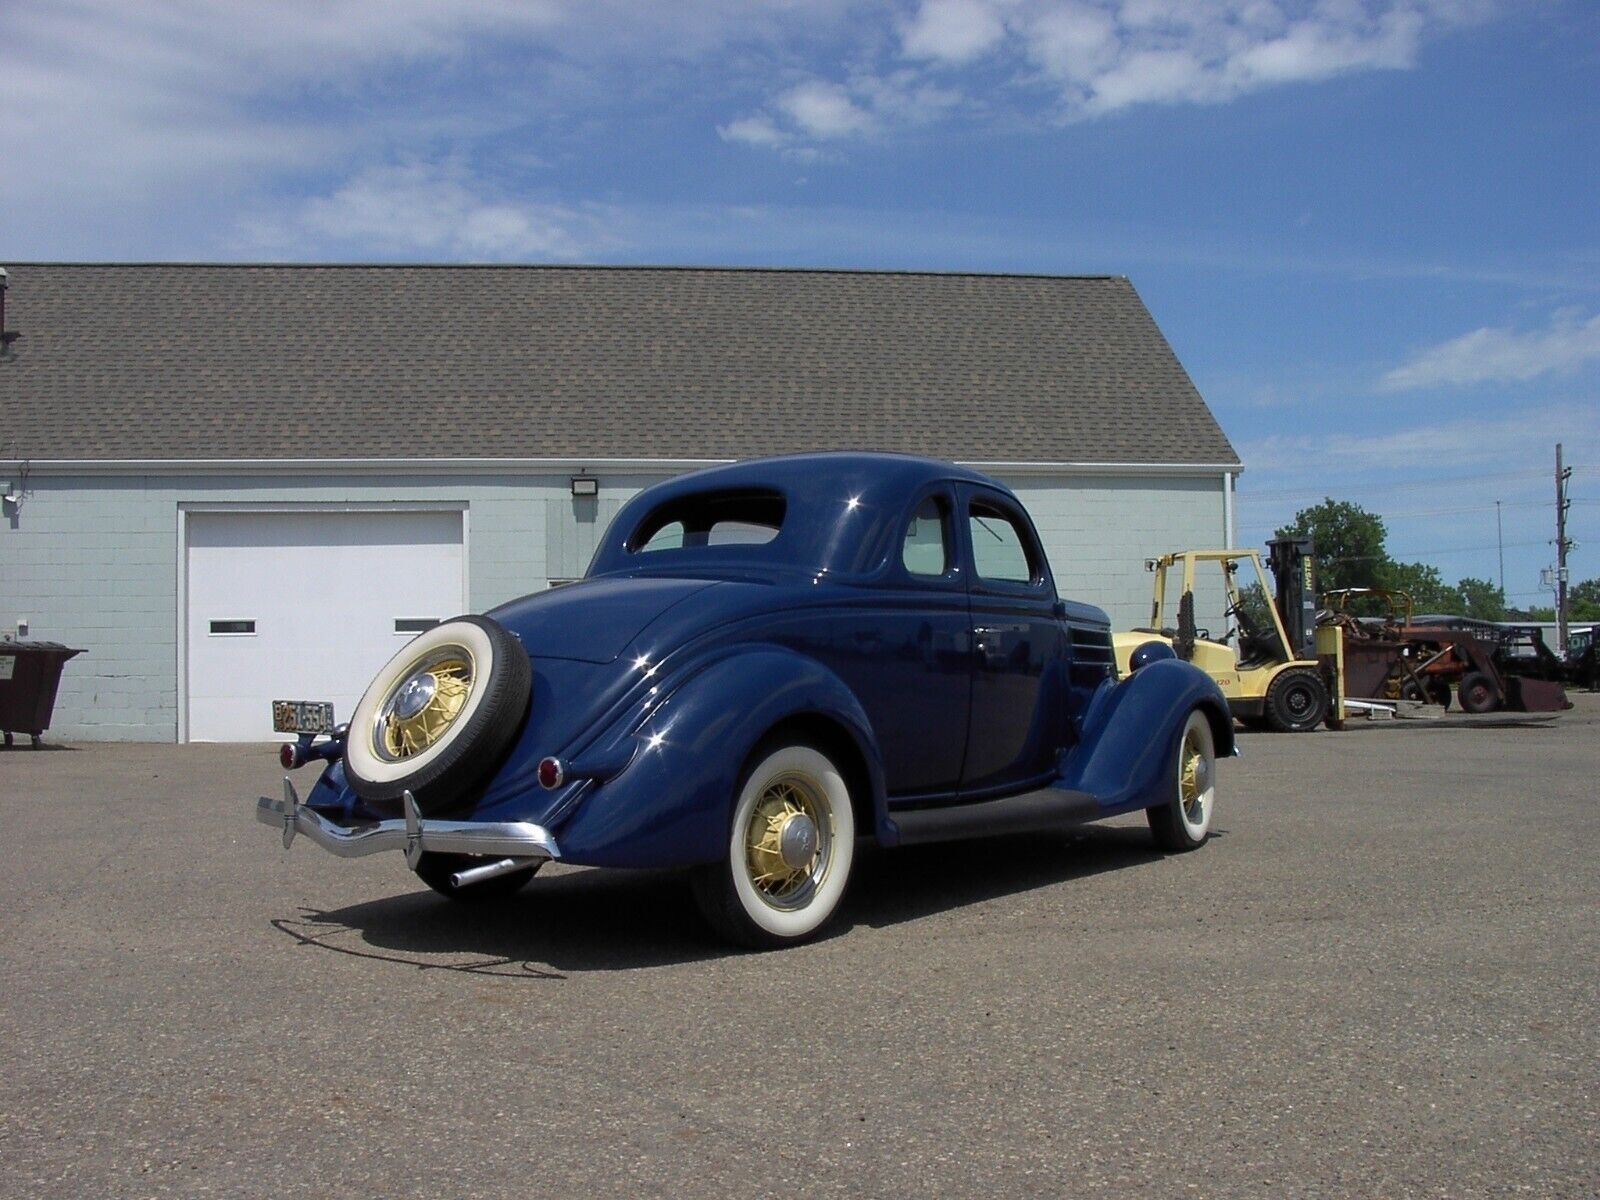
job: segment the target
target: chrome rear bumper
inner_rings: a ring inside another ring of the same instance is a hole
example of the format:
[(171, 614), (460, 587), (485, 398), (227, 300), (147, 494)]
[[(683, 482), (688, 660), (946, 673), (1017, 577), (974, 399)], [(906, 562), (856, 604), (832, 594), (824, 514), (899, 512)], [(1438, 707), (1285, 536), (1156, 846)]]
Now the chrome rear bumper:
[(415, 868), (423, 852), (472, 855), (495, 859), (510, 858), (529, 863), (560, 858), (560, 851), (552, 835), (541, 826), (525, 822), (479, 822), (426, 819), (421, 816), (411, 792), (402, 793), (403, 818), (368, 822), (350, 826), (340, 825), (301, 803), (290, 779), (285, 776), (283, 798), (259, 797), (255, 814), (260, 822), (280, 828), (284, 847), (288, 849), (297, 834), (304, 834), (328, 851), (342, 857), (355, 857), (388, 850), (403, 850), (409, 867)]

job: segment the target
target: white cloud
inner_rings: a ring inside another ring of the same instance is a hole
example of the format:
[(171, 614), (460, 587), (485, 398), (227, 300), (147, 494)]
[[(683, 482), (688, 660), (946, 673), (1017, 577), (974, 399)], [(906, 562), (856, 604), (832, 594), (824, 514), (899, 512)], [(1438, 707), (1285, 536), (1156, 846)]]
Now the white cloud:
[(1042, 69), (1045, 77), (1058, 81), (1091, 79), (1115, 66), (1121, 45), (1117, 21), (1111, 12), (1084, 4), (1063, 4), (1035, 11), (1020, 28), (1024, 55)]
[(1039, 67), (1039, 82), (1057, 90), (1065, 116), (1096, 116), (1147, 103), (1218, 103), (1265, 87), (1322, 80), (1351, 71), (1406, 68), (1413, 65), (1424, 32), (1462, 19), (1461, 6), (1418, 3), (1413, 0), (1332, 0), (1320, 3), (1270, 3), (1263, 0), (1212, 0), (1206, 3), (1169, 3), (1158, 0), (1125, 0), (1121, 3), (1041, 3), (1025, 5), (1012, 25), (1018, 53)]
[(568, 132), (584, 121), (660, 98), (706, 62), (738, 61), (741, 67), (709, 77), (718, 91), (777, 54), (794, 53), (833, 33), (850, 0), (677, 0), (669, 6), (645, 0), (285, 0), (273, 5), (232, 0), (175, 0), (146, 4), (112, 0), (13, 0), (0, 4), (0, 113), (0, 209), (14, 238), (23, 214), (29, 231), (55, 232), (69, 208), (83, 227), (96, 215), (124, 218), (143, 205), (147, 215), (170, 211), (174, 200), (220, 210), (225, 200), (273, 190), (280, 181), (409, 152), (429, 158), (510, 128)]
[(914, 127), (937, 120), (964, 102), (961, 93), (928, 80), (911, 69), (899, 69), (879, 75), (857, 74), (845, 84), (813, 79), (796, 84), (774, 96), (768, 108), (745, 115), (717, 128), (723, 140), (775, 149), (792, 158), (814, 160), (822, 155), (815, 144), (877, 136), (891, 129)]
[(925, 0), (917, 12), (905, 25), (902, 32), (902, 47), (907, 57), (929, 59), (950, 63), (965, 63), (979, 56), (999, 43), (1005, 35), (1005, 27), (994, 6), (981, 0)]
[[(1484, 0), (911, 0), (891, 6), (860, 0), (405, 0), (286, 0), (272, 6), (225, 0), (12, 0), (0, 4), (0, 164), (0, 204), (13, 245), (86, 255), (146, 252), (158, 225), (185, 254), (200, 245), (223, 246), (240, 210), (262, 211), (313, 190), (355, 212), (360, 192), (352, 164), (470, 160), (482, 174), (465, 187), (493, 211), (530, 178), (551, 178), (563, 162), (641, 111), (722, 106), (716, 132), (724, 141), (813, 162), (846, 146), (953, 119), (1083, 119), (1152, 103), (1216, 102), (1254, 89), (1412, 63), (1428, 35), (1484, 10)], [(469, 238), (485, 249), (561, 240), (553, 228), (582, 234), (583, 223), (528, 205), (525, 212), (482, 217)]]
[[(1030, 94), (1044, 99), (1059, 120), (1089, 119), (1148, 104), (1215, 104), (1270, 87), (1315, 82), (1357, 71), (1406, 69), (1414, 65), (1425, 36), (1490, 12), (1488, 0), (923, 0), (899, 27), (898, 58), (909, 67), (895, 69), (872, 35), (859, 35), (840, 83), (805, 83), (808, 96), (828, 94), (841, 119), (785, 121), (785, 92), (756, 113), (789, 137), (752, 144), (789, 145), (795, 138), (832, 139), (888, 131), (962, 109), (1002, 107)], [(907, 106), (903, 115), (868, 100), (866, 80), (892, 78), (899, 94), (916, 95), (921, 88), (936, 87), (941, 103)], [(975, 79), (970, 68), (980, 59), (995, 64), (998, 75)]]
[(1584, 321), (1577, 310), (1561, 310), (1554, 314), (1548, 330), (1523, 332), (1508, 328), (1481, 328), (1416, 353), (1408, 362), (1387, 372), (1378, 383), (1381, 391), (1398, 391), (1446, 385), (1467, 386), (1481, 383), (1526, 381), (1548, 373), (1567, 373), (1600, 356), (1600, 314)]
[(764, 113), (738, 118), (717, 128), (719, 136), (725, 141), (746, 143), (751, 145), (776, 148), (787, 145), (793, 140), (791, 136), (778, 129), (772, 118)]
[(814, 138), (831, 139), (869, 132), (875, 126), (872, 115), (856, 104), (843, 86), (825, 81), (813, 80), (795, 86), (777, 96), (773, 105), (799, 128), (803, 135)]
[(512, 5), (501, 0), (338, 0), (265, 6), (217, 0), (188, 0), (162, 5), (125, 4), (118, 0), (81, 0), (63, 5), (16, 3), (0, 14), (0, 39), (8, 48), (0, 85), (6, 116), (0, 127), (0, 151), (7, 162), (0, 197), (38, 195), (70, 188), (156, 190), (167, 180), (312, 163), (338, 140), (323, 121), (270, 111), (312, 93), (342, 95), (375, 68), (448, 61), (476, 39), (547, 36), (559, 24), (559, 5), (543, 1)]
[(1284, 477), (1313, 490), (1371, 476), (1383, 485), (1393, 484), (1396, 471), (1407, 472), (1448, 464), (1452, 471), (1517, 463), (1543, 464), (1549, 459), (1555, 442), (1564, 441), (1574, 461), (1600, 450), (1600, 408), (1586, 402), (1531, 407), (1502, 417), (1464, 416), (1429, 424), (1364, 432), (1271, 435), (1242, 442), (1238, 447), (1247, 472), (1254, 479)]
[(249, 232), (260, 247), (286, 249), (307, 240), (325, 250), (348, 246), (409, 257), (421, 253), (471, 261), (542, 259), (570, 260), (589, 256), (608, 242), (603, 212), (553, 204), (538, 204), (499, 195), (459, 163), (414, 163), (370, 168), (356, 173), (328, 194), (305, 200), (287, 216), (254, 223)]

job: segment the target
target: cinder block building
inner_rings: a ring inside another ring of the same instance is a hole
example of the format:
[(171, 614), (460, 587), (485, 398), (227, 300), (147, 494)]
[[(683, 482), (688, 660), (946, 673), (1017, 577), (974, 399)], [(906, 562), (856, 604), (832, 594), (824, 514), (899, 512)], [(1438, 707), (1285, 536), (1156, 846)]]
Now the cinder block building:
[(1229, 543), (1238, 456), (1126, 278), (698, 268), (8, 264), (0, 397), (0, 543), (0, 630), (86, 648), (67, 668), (52, 728), (64, 738), (266, 740), (271, 697), (330, 699), (347, 714), (374, 671), (405, 639), (434, 621), (581, 576), (606, 522), (636, 490), (669, 475), (728, 460), (817, 449), (860, 448), (931, 455), (975, 466), (1016, 488), (1035, 519), (1063, 593), (1104, 606), (1121, 626), (1147, 619), (1146, 557), (1184, 546)]

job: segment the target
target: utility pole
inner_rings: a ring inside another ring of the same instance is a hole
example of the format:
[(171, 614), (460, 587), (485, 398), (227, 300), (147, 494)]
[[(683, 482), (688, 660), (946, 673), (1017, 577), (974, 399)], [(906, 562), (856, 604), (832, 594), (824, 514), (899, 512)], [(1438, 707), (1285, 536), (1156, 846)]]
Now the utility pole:
[(1566, 495), (1567, 485), (1571, 472), (1570, 468), (1563, 469), (1563, 447), (1559, 442), (1556, 447), (1556, 541), (1557, 561), (1556, 586), (1557, 653), (1565, 657), (1568, 644), (1567, 597), (1568, 573), (1566, 559), (1569, 543), (1565, 532), (1566, 518), (1569, 502)]
[(1495, 502), (1497, 529), (1497, 544), (1499, 563), (1499, 583), (1502, 605), (1505, 600), (1505, 586), (1503, 548), (1503, 532), (1501, 520), (1501, 502), (1498, 498)]

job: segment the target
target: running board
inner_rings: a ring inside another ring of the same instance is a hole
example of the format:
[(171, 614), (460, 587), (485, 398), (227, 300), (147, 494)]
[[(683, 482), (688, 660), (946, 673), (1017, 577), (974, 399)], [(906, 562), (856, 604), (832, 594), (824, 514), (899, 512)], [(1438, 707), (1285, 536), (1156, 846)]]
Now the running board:
[(1057, 788), (1047, 788), (998, 799), (922, 809), (891, 811), (889, 815), (898, 828), (900, 846), (976, 837), (1053, 830), (1095, 819), (1102, 813), (1098, 802), (1089, 794)]

